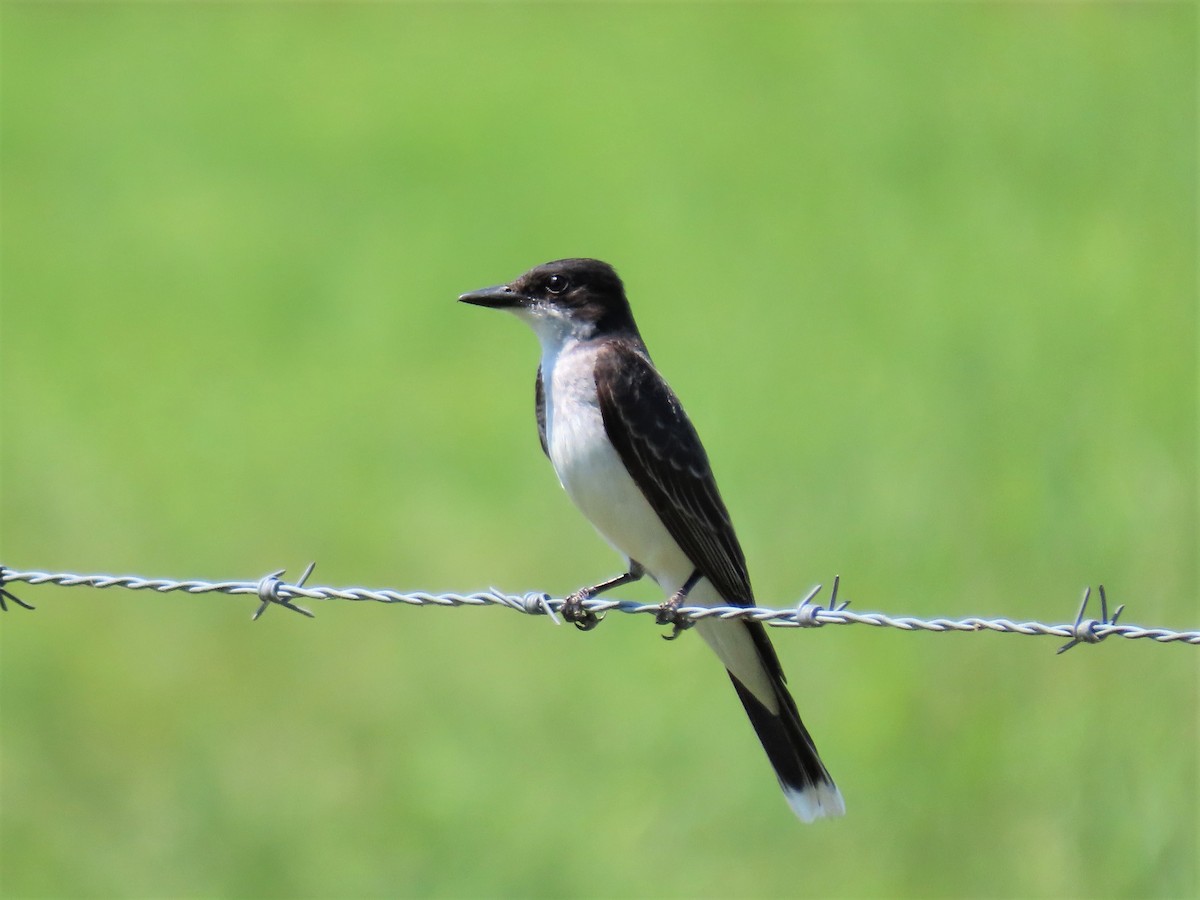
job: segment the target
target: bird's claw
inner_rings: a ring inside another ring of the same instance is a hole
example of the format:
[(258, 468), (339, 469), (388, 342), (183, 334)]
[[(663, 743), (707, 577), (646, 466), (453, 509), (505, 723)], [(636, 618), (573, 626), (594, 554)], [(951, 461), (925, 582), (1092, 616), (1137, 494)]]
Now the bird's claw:
[(602, 621), (603, 617), (588, 609), (583, 606), (584, 601), (591, 599), (592, 593), (585, 590), (573, 593), (564, 600), (560, 612), (565, 620), (572, 623), (581, 631), (589, 631), (593, 629)]
[(655, 616), (656, 623), (663, 626), (672, 625), (672, 634), (662, 636), (664, 640), (672, 641), (678, 638), (680, 634), (694, 626), (696, 620), (677, 614), (682, 598), (675, 597), (660, 606)]

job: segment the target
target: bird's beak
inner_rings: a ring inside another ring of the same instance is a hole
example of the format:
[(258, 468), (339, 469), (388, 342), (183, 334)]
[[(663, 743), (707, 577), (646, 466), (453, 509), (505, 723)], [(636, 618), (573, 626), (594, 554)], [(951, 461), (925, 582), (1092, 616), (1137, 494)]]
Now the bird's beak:
[(485, 307), (498, 308), (509, 308), (518, 306), (528, 302), (528, 298), (514, 290), (509, 285), (497, 285), (462, 294), (458, 299), (462, 302)]

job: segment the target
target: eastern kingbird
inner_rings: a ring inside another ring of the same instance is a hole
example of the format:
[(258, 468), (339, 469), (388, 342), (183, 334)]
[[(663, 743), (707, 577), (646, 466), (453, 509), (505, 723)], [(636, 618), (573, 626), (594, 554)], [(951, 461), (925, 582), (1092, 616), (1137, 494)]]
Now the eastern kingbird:
[[(635, 323), (620, 279), (612, 266), (594, 259), (565, 259), (535, 267), (511, 283), (462, 294), (460, 302), (510, 310), (532, 327), (541, 344), (541, 360), (534, 389), (540, 442), (567, 494), (607, 541), (628, 561), (627, 573), (571, 594), (561, 612), (584, 631), (599, 622), (581, 603), (599, 593), (649, 575), (668, 596), (658, 616), (660, 624), (675, 624), (674, 638), (685, 625), (674, 614), (683, 601), (702, 606), (751, 606), (754, 602), (745, 560), (698, 435), (675, 395), (654, 366)], [(842, 796), (825, 768), (789, 694), (780, 663), (763, 625), (753, 621), (704, 619), (694, 626), (722, 661), (767, 754), (791, 808), (804, 821), (845, 813)]]

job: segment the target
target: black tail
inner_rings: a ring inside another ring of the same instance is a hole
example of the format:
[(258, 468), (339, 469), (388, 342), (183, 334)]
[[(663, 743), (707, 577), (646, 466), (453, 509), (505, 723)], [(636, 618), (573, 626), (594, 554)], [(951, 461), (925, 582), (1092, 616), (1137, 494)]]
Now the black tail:
[(772, 712), (730, 672), (730, 678), (771, 763), (791, 808), (803, 821), (810, 822), (820, 817), (843, 815), (845, 810), (842, 796), (819, 757), (812, 739), (801, 720), (794, 701), (783, 682), (782, 673), (771, 678), (778, 713)]

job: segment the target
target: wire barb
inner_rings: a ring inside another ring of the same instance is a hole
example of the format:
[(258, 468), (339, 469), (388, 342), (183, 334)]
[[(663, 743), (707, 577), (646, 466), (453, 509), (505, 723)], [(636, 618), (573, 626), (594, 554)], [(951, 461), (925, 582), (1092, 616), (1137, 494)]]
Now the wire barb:
[(822, 623), (817, 616), (824, 611), (823, 607), (812, 602), (824, 586), (818, 582), (804, 597), (798, 605), (796, 611), (796, 625), (803, 627), (819, 627)]
[(292, 603), (290, 599), (291, 593), (294, 589), (303, 587), (317, 564), (313, 560), (306, 568), (295, 586), (288, 585), (278, 577), (285, 573), (287, 569), (281, 569), (262, 578), (258, 584), (257, 594), (261, 602), (252, 616), (252, 621), (257, 621), (270, 604), (274, 603), (310, 618), (315, 618), (315, 614), (308, 610)]
[[(848, 600), (838, 603), (838, 593), (840, 585), (840, 575), (835, 575), (828, 608), (813, 603), (814, 598), (818, 595), (823, 587), (822, 583), (815, 585), (801, 601), (796, 609), (794, 622), (780, 622), (775, 624), (783, 625), (792, 624), (802, 627), (818, 627), (827, 622), (820, 618), (821, 614), (828, 612), (836, 615), (841, 613), (851, 604)], [(842, 624), (839, 620), (833, 619), (831, 623)]]
[[(1060, 653), (1079, 643), (1096, 643), (1109, 636), (1200, 646), (1200, 630), (1184, 631), (1117, 623), (1125, 605), (1120, 605), (1109, 619), (1105, 588), (1100, 587), (1101, 619), (1085, 619), (1089, 588), (1073, 623), (1014, 622), (1003, 618), (922, 618), (850, 611), (848, 601), (839, 601), (840, 578), (835, 578), (828, 607), (814, 603), (822, 588), (818, 584), (797, 605), (787, 608), (681, 606), (674, 612), (679, 621), (744, 619), (783, 628), (812, 627), (823, 625), (865, 625), (911, 632), (993, 632), (1010, 634), (1052, 636), (1067, 640)], [(293, 599), (363, 601), (414, 606), (500, 606), (529, 615), (547, 615), (555, 622), (564, 601), (536, 592), (519, 595), (506, 594), (496, 589), (470, 594), (407, 592), (387, 589), (304, 587), (314, 567), (310, 565), (294, 586), (281, 581), (283, 569), (255, 581), (212, 582), (196, 580), (147, 579), (139, 576), (87, 575), (69, 573), (23, 572), (0, 566), (0, 598), (12, 599), (23, 607), (33, 608), (6, 591), (8, 585), (19, 582), (32, 585), (53, 584), (63, 587), (120, 588), (161, 593), (180, 591), (191, 594), (221, 593), (232, 595), (252, 595), (260, 601), (253, 618), (258, 618), (271, 602), (312, 618), (311, 612), (294, 604)], [(607, 598), (592, 598), (582, 602), (583, 607), (598, 615), (613, 610), (631, 614), (659, 615), (662, 604), (646, 604)]]
[(10, 569), (0, 564), (0, 611), (6, 612), (9, 611), (5, 600), (10, 600), (19, 606), (31, 611), (36, 609), (34, 606), (23, 601), (18, 597), (7, 589)]
[(1072, 640), (1058, 648), (1056, 654), (1061, 654), (1081, 643), (1098, 643), (1109, 635), (1105, 633), (1099, 633), (1097, 629), (1101, 626), (1115, 626), (1121, 613), (1125, 607), (1122, 603), (1109, 620), (1106, 593), (1102, 583), (1098, 588), (1101, 600), (1101, 620), (1084, 619), (1091, 592), (1090, 586), (1085, 588), (1080, 606), (1072, 630)]
[[(528, 614), (536, 615), (541, 614), (546, 614), (555, 625), (563, 624), (559, 618), (549, 594), (542, 592), (531, 592), (523, 596), (523, 610)], [(500, 590), (493, 587), (492, 590), (498, 595), (503, 596)]]

